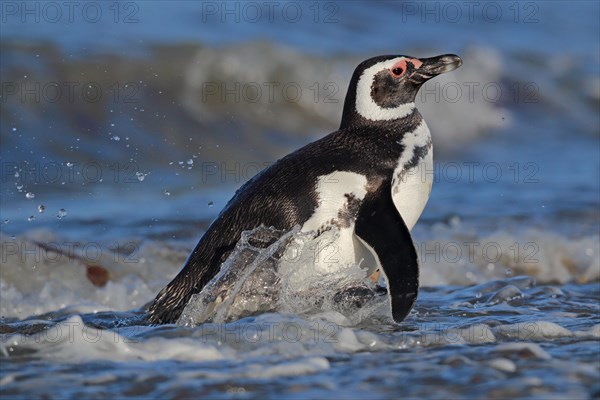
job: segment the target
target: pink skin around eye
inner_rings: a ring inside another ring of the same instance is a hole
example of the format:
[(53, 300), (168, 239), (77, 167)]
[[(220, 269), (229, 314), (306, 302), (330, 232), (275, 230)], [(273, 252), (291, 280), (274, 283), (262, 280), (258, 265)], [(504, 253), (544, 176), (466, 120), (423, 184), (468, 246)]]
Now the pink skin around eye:
[(423, 63), (418, 59), (414, 58), (410, 59), (407, 59), (408, 62), (412, 63), (415, 69), (419, 69)]
[[(406, 72), (407, 68), (407, 63), (409, 63), (413, 65), (415, 69), (418, 69), (423, 63), (419, 60), (415, 58), (406, 58), (402, 60), (393, 65), (394, 66), (390, 69), (390, 73), (394, 76), (397, 77), (401, 76)], [(396, 69), (397, 68), (401, 68), (403, 72), (399, 75), (395, 75), (392, 71)]]

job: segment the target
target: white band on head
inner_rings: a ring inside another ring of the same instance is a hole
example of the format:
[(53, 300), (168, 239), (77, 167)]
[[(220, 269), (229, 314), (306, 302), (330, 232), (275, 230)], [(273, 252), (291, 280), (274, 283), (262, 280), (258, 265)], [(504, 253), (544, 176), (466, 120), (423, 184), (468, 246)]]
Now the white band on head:
[(362, 74), (358, 81), (356, 93), (356, 109), (359, 114), (365, 118), (373, 121), (390, 120), (402, 118), (408, 115), (415, 109), (415, 102), (406, 103), (394, 108), (383, 108), (375, 103), (371, 95), (372, 86), (375, 75), (384, 69), (388, 69), (401, 60), (405, 59), (405, 57), (400, 57), (378, 63), (366, 69)]

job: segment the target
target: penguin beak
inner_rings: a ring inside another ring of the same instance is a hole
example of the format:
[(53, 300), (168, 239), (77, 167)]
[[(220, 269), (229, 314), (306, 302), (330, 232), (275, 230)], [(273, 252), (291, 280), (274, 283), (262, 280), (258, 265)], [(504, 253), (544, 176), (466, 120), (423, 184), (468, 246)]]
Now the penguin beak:
[(452, 71), (456, 69), (462, 65), (462, 60), (459, 56), (452, 54), (447, 54), (429, 58), (422, 58), (418, 60), (422, 62), (422, 64), (413, 74), (414, 76), (419, 78), (424, 82), (440, 74)]

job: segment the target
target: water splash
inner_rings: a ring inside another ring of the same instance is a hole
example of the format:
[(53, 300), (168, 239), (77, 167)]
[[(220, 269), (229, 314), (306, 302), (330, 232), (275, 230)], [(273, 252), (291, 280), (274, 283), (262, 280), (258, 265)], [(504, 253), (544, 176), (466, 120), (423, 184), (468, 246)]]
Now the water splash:
[(326, 271), (315, 260), (322, 256), (323, 241), (333, 241), (338, 233), (332, 230), (316, 238), (312, 233), (301, 233), (299, 225), (286, 232), (262, 226), (251, 231), (244, 232), (234, 251), (223, 264), (217, 276), (198, 294), (193, 296), (178, 321), (180, 325), (193, 326), (205, 322), (225, 322), (266, 312), (282, 312), (306, 315), (311, 315), (328, 310), (342, 314), (347, 320), (355, 323), (379, 313), (386, 311), (387, 299), (384, 290), (380, 290), (366, 277), (366, 272), (357, 265), (329, 265)]

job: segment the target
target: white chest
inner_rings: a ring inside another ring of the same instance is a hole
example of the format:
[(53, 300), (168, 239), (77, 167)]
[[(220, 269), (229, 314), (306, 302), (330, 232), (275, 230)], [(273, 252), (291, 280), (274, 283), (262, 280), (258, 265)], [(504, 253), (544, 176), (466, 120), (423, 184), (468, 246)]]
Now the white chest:
[[(358, 206), (367, 194), (367, 179), (365, 175), (344, 171), (336, 171), (328, 175), (320, 176), (317, 183), (317, 206), (312, 216), (301, 226), (301, 233), (316, 232), (318, 236), (314, 243), (310, 245), (310, 249), (305, 247), (303, 251), (313, 251), (313, 267), (316, 272), (328, 273), (355, 264), (359, 264), (367, 257), (362, 254), (362, 246), (354, 237), (355, 218), (358, 212)], [(328, 230), (333, 227), (337, 228), (334, 233)]]
[(434, 178), (433, 151), (430, 132), (426, 124), (423, 120), (418, 128), (404, 136), (402, 143), (404, 147), (404, 151), (398, 161), (392, 181), (392, 198), (395, 206), (402, 217), (409, 230), (413, 228), (425, 207), (430, 195)]
[(367, 192), (367, 180), (366, 176), (352, 172), (342, 171), (336, 171), (328, 175), (319, 176), (316, 189), (317, 205), (312, 216), (302, 226), (302, 232), (317, 231), (325, 229), (327, 225), (335, 224), (347, 227), (354, 224), (355, 215), (352, 215), (352, 202), (359, 202), (363, 200)]

